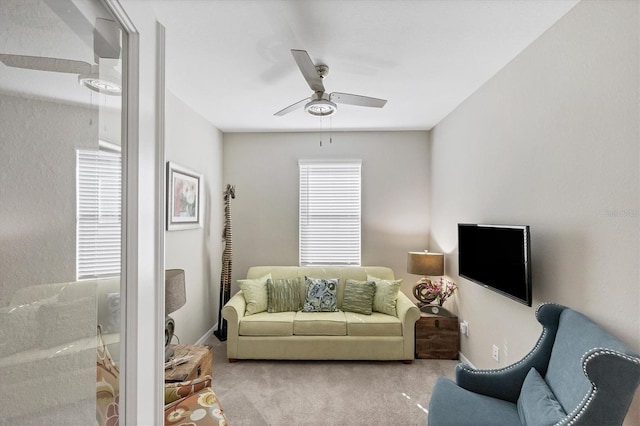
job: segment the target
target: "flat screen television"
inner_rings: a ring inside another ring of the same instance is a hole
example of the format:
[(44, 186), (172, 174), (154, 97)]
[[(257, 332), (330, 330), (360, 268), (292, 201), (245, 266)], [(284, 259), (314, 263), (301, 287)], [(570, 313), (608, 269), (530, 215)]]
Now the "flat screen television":
[(484, 225), (480, 224), (458, 224), (458, 245), (459, 275), (471, 281), (526, 305), (531, 307), (532, 301), (532, 289), (530, 255), (530, 235), (529, 226)]

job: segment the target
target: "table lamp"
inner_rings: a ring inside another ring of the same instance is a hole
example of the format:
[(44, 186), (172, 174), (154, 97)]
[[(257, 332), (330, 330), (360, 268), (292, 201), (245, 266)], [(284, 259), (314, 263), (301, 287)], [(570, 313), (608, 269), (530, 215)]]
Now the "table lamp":
[(175, 352), (169, 346), (173, 338), (175, 327), (175, 321), (168, 315), (185, 305), (186, 301), (185, 282), (185, 274), (183, 269), (170, 269), (165, 271), (165, 357), (165, 362), (169, 360)]
[[(451, 314), (445, 309), (441, 307), (444, 302), (456, 289), (456, 285), (452, 282), (441, 278), (438, 280), (433, 280), (427, 277), (431, 277), (444, 275), (444, 255), (441, 253), (424, 252), (409, 252), (407, 259), (407, 272), (411, 274), (424, 276), (416, 284), (413, 289), (413, 294), (419, 302), (420, 311), (443, 315)], [(438, 306), (431, 303), (438, 301)]]

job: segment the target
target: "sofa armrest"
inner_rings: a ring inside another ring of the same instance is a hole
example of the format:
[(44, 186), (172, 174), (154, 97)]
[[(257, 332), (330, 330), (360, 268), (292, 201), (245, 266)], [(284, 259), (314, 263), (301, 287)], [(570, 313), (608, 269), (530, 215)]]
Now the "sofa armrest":
[(413, 360), (415, 356), (415, 323), (420, 317), (420, 309), (401, 291), (399, 291), (396, 305), (397, 317), (401, 320), (402, 326), (402, 331), (404, 343), (403, 347), (404, 359), (407, 360)]
[(237, 347), (238, 345), (239, 325), (242, 318), (244, 317), (246, 308), (246, 302), (242, 291), (239, 291), (226, 303), (222, 310), (222, 315), (227, 322), (227, 355), (228, 359), (233, 359), (237, 358), (238, 351)]
[(546, 375), (549, 359), (558, 328), (560, 314), (566, 307), (555, 304), (541, 304), (536, 311), (536, 317), (543, 327), (542, 333), (533, 349), (521, 360), (516, 363), (500, 369), (475, 369), (465, 364), (459, 364), (456, 368), (456, 383), (461, 387), (473, 392), (512, 402), (517, 402), (524, 379), (532, 367), (536, 368), (542, 377)]

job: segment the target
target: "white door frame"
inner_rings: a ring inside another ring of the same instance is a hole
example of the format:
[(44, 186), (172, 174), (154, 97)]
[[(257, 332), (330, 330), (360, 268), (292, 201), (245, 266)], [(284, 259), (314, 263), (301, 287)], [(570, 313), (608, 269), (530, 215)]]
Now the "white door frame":
[(119, 421), (121, 425), (134, 425), (137, 421), (137, 364), (138, 326), (137, 309), (138, 301), (138, 181), (139, 157), (138, 153), (139, 101), (139, 33), (122, 7), (118, 0), (101, 0), (116, 19), (123, 30), (122, 48), (123, 56), (122, 84), (123, 90), (122, 118), (123, 166), (122, 233), (123, 237), (121, 287), (121, 324), (125, 325), (121, 331), (120, 360), (125, 361), (120, 364), (120, 378)]

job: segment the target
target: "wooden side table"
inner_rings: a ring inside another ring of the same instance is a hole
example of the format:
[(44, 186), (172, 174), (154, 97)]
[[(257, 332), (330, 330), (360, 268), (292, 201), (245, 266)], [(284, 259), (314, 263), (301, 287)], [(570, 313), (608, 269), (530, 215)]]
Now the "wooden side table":
[(202, 345), (175, 344), (171, 345), (174, 350), (174, 358), (186, 356), (191, 356), (191, 359), (187, 362), (165, 370), (165, 382), (170, 382), (192, 380), (207, 375), (212, 375), (213, 367), (213, 348)]
[(460, 342), (458, 318), (437, 315), (422, 312), (421, 316), (415, 324), (415, 346), (416, 358), (421, 359), (459, 359)]

